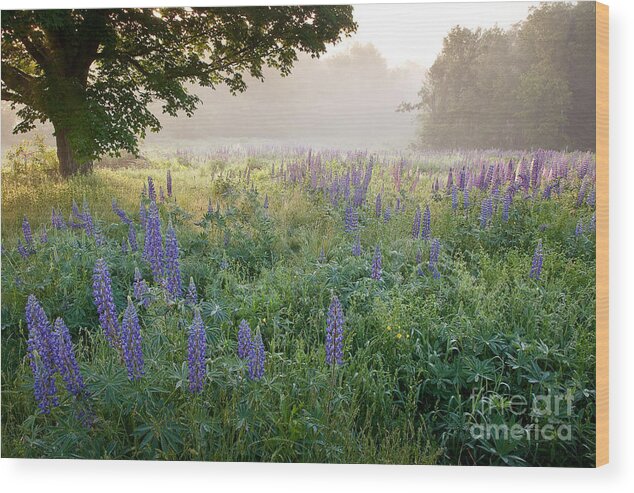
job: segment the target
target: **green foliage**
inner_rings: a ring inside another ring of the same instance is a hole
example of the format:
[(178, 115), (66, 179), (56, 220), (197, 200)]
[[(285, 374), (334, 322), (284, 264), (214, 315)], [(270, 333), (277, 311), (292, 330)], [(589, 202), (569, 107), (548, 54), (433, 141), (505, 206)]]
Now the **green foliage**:
[[(160, 287), (151, 288), (158, 301), (139, 311), (147, 373), (140, 382), (130, 383), (116, 354), (105, 341), (91, 297), (91, 274), (95, 259), (104, 256), (111, 270), (116, 308), (121, 312), (131, 291), (135, 265), (149, 279), (149, 269), (139, 253), (122, 255), (119, 245), (128, 232), (109, 208), (112, 195), (136, 222), (139, 194), (145, 176), (163, 176), (164, 169), (96, 171), (93, 177), (73, 177), (57, 195), (44, 184), (11, 196), (2, 209), (10, 214), (31, 206), (31, 192), (47, 205), (41, 214), (36, 207), (28, 214), (37, 234), (48, 220), (50, 205), (68, 210), (72, 200), (87, 197), (107, 244), (100, 246), (80, 232), (49, 231), (49, 242), (25, 260), (15, 250), (21, 217), (3, 216), (2, 309), (2, 454), (6, 457), (42, 457), (245, 461), (584, 466), (594, 465), (595, 377), (595, 240), (592, 234), (574, 237), (576, 221), (589, 219), (594, 211), (587, 205), (576, 207), (577, 182), (550, 200), (516, 198), (507, 224), (501, 221), (499, 210), (487, 231), (480, 228), (476, 209), (452, 211), (449, 195), (428, 193), (435, 177), (446, 170), (451, 156), (422, 156), (404, 180), (403, 189), (411, 189), (417, 166), (430, 171), (404, 200), (407, 213), (395, 214), (388, 223), (374, 217), (372, 202), (361, 212), (363, 255), (351, 256), (352, 238), (342, 231), (343, 209), (300, 185), (284, 185), (270, 179), (270, 164), (284, 158), (260, 155), (250, 172), (255, 191), (236, 172), (246, 170), (244, 161), (228, 159), (223, 176), (208, 180), (217, 160), (171, 171), (177, 200), (160, 206), (163, 223), (170, 217), (178, 229), (183, 279), (195, 278), (208, 338), (208, 377), (203, 393), (193, 398), (187, 391), (186, 330), (193, 316), (189, 307), (164, 303)], [(37, 415), (26, 353), (25, 302), (30, 292), (39, 297), (50, 319), (62, 315), (70, 328), (90, 396), (77, 402), (66, 394), (50, 416)], [(550, 395), (568, 396), (573, 410), (541, 417), (540, 424), (570, 425), (572, 440), (477, 438), (470, 433), (472, 426), (534, 424), (531, 414), (515, 415), (509, 401), (514, 396)], [(236, 357), (237, 327), (243, 317), (263, 336), (267, 352), (266, 377), (260, 382), (247, 381), (245, 364)], [(346, 318), (345, 365), (335, 371), (325, 366), (325, 315), (333, 292), (341, 298)], [(417, 203), (431, 203), (433, 235), (442, 239), (438, 281), (425, 271), (430, 245), (410, 239), (413, 211)], [(369, 196), (383, 189), (384, 204), (396, 199), (390, 171), (376, 163)], [(543, 239), (545, 254), (542, 281), (527, 278), (537, 237)], [(369, 276), (374, 244), (379, 243), (383, 256), (383, 280), (375, 282)], [(220, 212), (206, 213), (209, 195), (222, 206)], [(423, 252), (423, 276), (417, 274), (416, 249)], [(333, 159), (329, 166), (340, 170), (344, 164)], [(328, 260), (317, 262), (322, 245)], [(269, 197), (269, 210), (262, 207), (265, 192)], [(483, 198), (474, 190), (473, 203)]]
[(545, 3), (532, 9), (526, 20), (505, 32), (498, 27), (473, 30), (459, 26), (454, 27), (445, 37), (442, 50), (428, 72), (417, 104), (404, 104), (403, 110), (421, 110), (420, 146), (443, 149), (458, 148), (543, 148), (595, 150), (595, 5), (589, 2), (567, 3)]

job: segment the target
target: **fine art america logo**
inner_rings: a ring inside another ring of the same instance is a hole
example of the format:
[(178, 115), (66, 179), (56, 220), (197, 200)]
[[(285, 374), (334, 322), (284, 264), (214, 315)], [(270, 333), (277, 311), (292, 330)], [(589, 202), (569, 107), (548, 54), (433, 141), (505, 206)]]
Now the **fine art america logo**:
[[(571, 426), (567, 421), (572, 416), (573, 408), (573, 395), (571, 391), (564, 394), (549, 393), (545, 394), (533, 394), (528, 398), (522, 395), (502, 395), (495, 393), (490, 393), (481, 399), (478, 408), (481, 420), (471, 425), (469, 431), (472, 438), (479, 440), (513, 440), (546, 441), (557, 440), (568, 441), (572, 440), (572, 431)], [(475, 392), (472, 396), (476, 401)]]

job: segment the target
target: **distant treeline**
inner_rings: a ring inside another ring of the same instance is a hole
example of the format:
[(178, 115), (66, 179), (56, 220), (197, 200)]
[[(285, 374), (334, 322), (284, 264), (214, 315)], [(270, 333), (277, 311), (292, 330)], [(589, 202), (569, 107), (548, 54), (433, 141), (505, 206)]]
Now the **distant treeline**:
[(593, 2), (580, 2), (574, 5), (566, 3), (549, 3), (532, 10), (526, 20), (506, 31), (498, 28), (470, 30), (456, 25), (443, 40), (443, 49), (427, 73), (417, 105), (404, 105), (403, 109), (417, 109), (421, 111), (420, 146), (431, 148), (537, 148), (595, 150), (595, 6)]

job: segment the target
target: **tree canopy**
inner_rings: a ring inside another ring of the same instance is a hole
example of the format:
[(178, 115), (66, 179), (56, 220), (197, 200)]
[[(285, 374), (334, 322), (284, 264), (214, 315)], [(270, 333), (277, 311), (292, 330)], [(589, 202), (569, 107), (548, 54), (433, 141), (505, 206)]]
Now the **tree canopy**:
[(526, 20), (506, 31), (496, 27), (488, 29), (472, 29), (456, 26), (445, 37), (442, 50), (426, 75), (418, 104), (402, 106), (407, 110), (420, 110), (421, 120), (420, 144), (425, 147), (442, 148), (538, 148), (595, 150), (595, 7), (593, 2), (579, 2), (575, 5), (567, 3), (546, 3), (532, 10)]
[(122, 150), (138, 153), (138, 139), (161, 128), (159, 120), (147, 107), (153, 101), (162, 101), (162, 112), (174, 116), (181, 112), (191, 116), (201, 99), (188, 91), (187, 85), (192, 83), (212, 88), (225, 83), (234, 94), (246, 90), (244, 74), (262, 80), (264, 66), (274, 67), (283, 75), (290, 73), (299, 51), (317, 57), (325, 51), (328, 44), (336, 42), (356, 29), (351, 6), (281, 6), (279, 7), (37, 10), (2, 11), (2, 99), (10, 101), (21, 120), (14, 130), (20, 132), (32, 129), (37, 121), (50, 121), (54, 127), (61, 173), (65, 176), (89, 169), (93, 160), (106, 153), (115, 154)]

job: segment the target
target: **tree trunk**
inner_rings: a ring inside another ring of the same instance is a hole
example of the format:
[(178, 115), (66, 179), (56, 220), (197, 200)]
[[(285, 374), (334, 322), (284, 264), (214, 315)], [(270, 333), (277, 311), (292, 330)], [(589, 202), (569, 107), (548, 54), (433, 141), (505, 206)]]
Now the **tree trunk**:
[(67, 134), (66, 130), (54, 126), (56, 139), (58, 162), (59, 160), (59, 171), (62, 177), (67, 178), (78, 173), (85, 174), (92, 170), (92, 162), (80, 162), (76, 157)]

